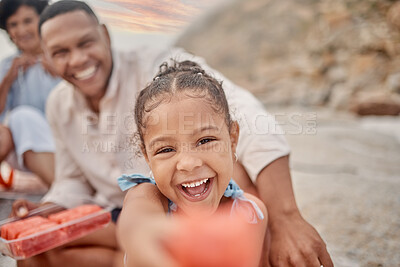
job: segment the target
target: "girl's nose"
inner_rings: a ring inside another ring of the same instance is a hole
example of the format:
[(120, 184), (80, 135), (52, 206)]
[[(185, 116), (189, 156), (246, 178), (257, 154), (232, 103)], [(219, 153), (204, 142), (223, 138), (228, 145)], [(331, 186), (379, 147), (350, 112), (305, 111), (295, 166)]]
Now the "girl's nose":
[(192, 171), (197, 167), (198, 167), (202, 166), (203, 162), (200, 158), (190, 154), (191, 153), (186, 153), (182, 155), (177, 164), (177, 170), (182, 171), (188, 171), (188, 172)]

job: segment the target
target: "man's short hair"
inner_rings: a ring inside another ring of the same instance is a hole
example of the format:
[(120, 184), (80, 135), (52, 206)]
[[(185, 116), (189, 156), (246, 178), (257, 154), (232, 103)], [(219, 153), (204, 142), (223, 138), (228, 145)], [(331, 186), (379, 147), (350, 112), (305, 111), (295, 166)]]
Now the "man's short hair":
[(76, 11), (82, 10), (83, 11), (94, 18), (97, 22), (99, 22), (98, 18), (92, 9), (85, 2), (79, 1), (66, 0), (62, 0), (50, 5), (46, 8), (44, 10), (40, 16), (40, 19), (38, 27), (39, 27), (39, 34), (41, 34), (41, 28), (42, 24), (46, 22), (46, 21), (55, 17), (59, 15), (71, 12)]
[(6, 26), (8, 18), (15, 14), (20, 7), (22, 6), (26, 6), (31, 7), (36, 11), (39, 16), (48, 4), (48, 0), (3, 0), (1, 1), (0, 2), (0, 28), (7, 31)]

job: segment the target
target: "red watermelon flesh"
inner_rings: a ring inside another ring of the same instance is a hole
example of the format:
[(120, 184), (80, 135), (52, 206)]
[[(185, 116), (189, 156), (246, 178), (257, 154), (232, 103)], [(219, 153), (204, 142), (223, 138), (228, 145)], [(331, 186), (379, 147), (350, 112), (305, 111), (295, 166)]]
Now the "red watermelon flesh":
[(39, 225), (37, 225), (33, 228), (26, 229), (18, 234), (17, 238), (21, 238), (26, 237), (33, 234), (41, 232), (48, 229), (53, 228), (58, 226), (59, 225), (55, 223), (48, 220), (45, 220), (47, 221)]
[[(70, 237), (76, 238), (86, 233), (86, 232), (95, 230), (101, 228), (105, 224), (109, 222), (111, 217), (109, 212), (99, 214), (93, 217), (89, 220), (84, 220), (67, 226), (63, 228)], [(96, 205), (83, 205), (72, 209), (53, 214), (49, 216), (49, 219), (60, 224), (69, 222), (97, 212), (103, 209)]]
[[(47, 222), (22, 232), (18, 235), (18, 240), (10, 244), (10, 248), (14, 255), (16, 255), (19, 257), (26, 258), (40, 253), (46, 251), (59, 245), (65, 242), (68, 237), (65, 231), (61, 229), (51, 231), (50, 229), (58, 226), (58, 224), (49, 221)], [(47, 228), (50, 230), (46, 232)], [(37, 236), (33, 234), (38, 233)]]
[(38, 216), (34, 216), (29, 218), (4, 225), (1, 228), (1, 237), (5, 239), (10, 240), (18, 238), (19, 234), (27, 230), (31, 229), (35, 229), (35, 227), (45, 223), (49, 222), (49, 220), (45, 218)]
[[(102, 208), (96, 205), (84, 205), (73, 209), (60, 212), (51, 215), (47, 218), (36, 216), (10, 223), (1, 226), (1, 237), (8, 240), (12, 240), (8, 244), (9, 248), (14, 258), (22, 259), (30, 257), (68, 242), (93, 231), (104, 227), (110, 221), (111, 217), (110, 212), (100, 212), (97, 214), (93, 214), (102, 210)], [(92, 213), (92, 217), (79, 221), (79, 218), (82, 218)], [(61, 226), (65, 223), (67, 226), (57, 228), (57, 226)], [(68, 225), (68, 221), (73, 224)], [(71, 221), (77, 220), (76, 223)], [(52, 230), (51, 228), (56, 228)]]
[(88, 205), (90, 204), (86, 205), (79, 206), (75, 208), (63, 211), (50, 215), (48, 216), (49, 220), (53, 221), (60, 224), (63, 223), (74, 220), (95, 212), (102, 210), (102, 208), (96, 205)]
[(234, 220), (229, 216), (219, 215), (206, 218), (179, 218), (178, 227), (179, 230), (171, 233), (170, 239), (166, 240), (165, 244), (172, 257), (180, 264), (180, 267), (219, 267), (223, 266), (236, 267), (243, 267), (258, 266), (259, 262), (257, 258), (258, 252), (255, 232), (251, 230), (251, 225), (242, 220)]

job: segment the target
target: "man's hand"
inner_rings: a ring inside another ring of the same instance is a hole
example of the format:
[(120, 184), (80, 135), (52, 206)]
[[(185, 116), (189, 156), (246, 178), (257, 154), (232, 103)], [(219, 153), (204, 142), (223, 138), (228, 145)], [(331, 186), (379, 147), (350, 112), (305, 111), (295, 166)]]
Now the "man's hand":
[(317, 231), (298, 214), (296, 215), (285, 218), (281, 218), (270, 226), (271, 241), (269, 262), (273, 267), (277, 266), (282, 267), (290, 266), (303, 267), (319, 267), (322, 265), (325, 267), (333, 267), (333, 264), (324, 242), (321, 238)]
[[(272, 266), (287, 267), (287, 266), (306, 267), (319, 267), (322, 265), (325, 267), (332, 267), (333, 264), (327, 251), (325, 244), (315, 229), (303, 219), (297, 206), (294, 196), (289, 168), (289, 157), (285, 156), (274, 161), (264, 168), (257, 177), (256, 184), (259, 195), (267, 207), (269, 216), (269, 228), (271, 237), (271, 241), (269, 255), (269, 261)], [(268, 255), (268, 251), (266, 251), (264, 255)]]
[(22, 218), (27, 216), (30, 211), (39, 207), (41, 205), (38, 203), (30, 202), (30, 201), (23, 199), (18, 199), (13, 203), (11, 212), (10, 217), (18, 217)]
[(37, 215), (46, 216), (52, 213), (60, 211), (65, 209), (65, 208), (56, 204), (47, 202), (48, 203), (36, 203), (23, 199), (19, 199), (14, 202), (12, 206), (12, 211), (10, 215), (10, 217), (16, 217), (23, 218), (29, 216)]

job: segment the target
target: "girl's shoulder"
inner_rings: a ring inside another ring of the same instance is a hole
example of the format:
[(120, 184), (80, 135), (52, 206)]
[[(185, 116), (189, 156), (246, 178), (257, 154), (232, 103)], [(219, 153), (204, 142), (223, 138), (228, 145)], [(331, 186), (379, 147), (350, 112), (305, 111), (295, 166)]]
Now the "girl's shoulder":
[(124, 174), (117, 179), (119, 187), (123, 191), (129, 190), (125, 198), (124, 204), (133, 201), (146, 201), (157, 202), (161, 203), (165, 211), (169, 213), (173, 203), (166, 197), (161, 193), (156, 185), (154, 178), (147, 177), (141, 174)]
[(242, 198), (240, 198), (236, 199), (232, 205), (232, 212), (235, 212), (239, 216), (244, 218), (246, 222), (253, 223), (257, 223), (262, 220), (265, 220), (267, 217), (267, 210), (265, 205), (260, 199), (253, 195), (252, 194), (244, 193)]
[(153, 184), (148, 182), (144, 182), (137, 185), (129, 189), (125, 197), (123, 206), (124, 206), (131, 202), (139, 202), (143, 201), (145, 202), (149, 201), (154, 203), (156, 202), (161, 203), (166, 213), (168, 212), (169, 202), (167, 198), (160, 192), (157, 186)]

